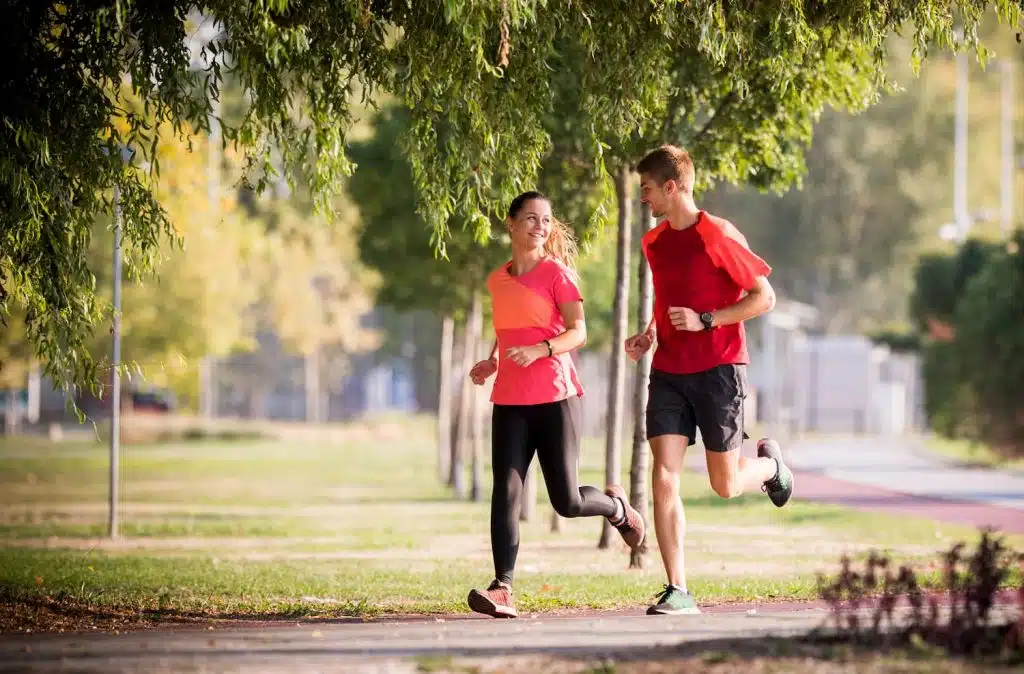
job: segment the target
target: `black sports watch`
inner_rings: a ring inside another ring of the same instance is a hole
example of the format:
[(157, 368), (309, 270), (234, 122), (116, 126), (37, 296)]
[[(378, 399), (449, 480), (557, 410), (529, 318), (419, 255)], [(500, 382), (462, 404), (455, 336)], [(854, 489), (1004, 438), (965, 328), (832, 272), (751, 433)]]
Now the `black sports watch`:
[(699, 317), (701, 322), (704, 326), (705, 330), (710, 330), (713, 328), (714, 318), (713, 314), (710, 312), (702, 312)]

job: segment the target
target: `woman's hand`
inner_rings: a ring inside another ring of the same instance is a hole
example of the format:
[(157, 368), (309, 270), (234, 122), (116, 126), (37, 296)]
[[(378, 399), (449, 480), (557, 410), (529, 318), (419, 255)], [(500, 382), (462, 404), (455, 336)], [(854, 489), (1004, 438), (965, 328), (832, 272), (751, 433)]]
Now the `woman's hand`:
[(497, 363), (495, 358), (490, 359), (479, 361), (471, 368), (469, 376), (475, 385), (481, 385), (491, 376), (497, 371)]
[(537, 345), (530, 346), (512, 347), (506, 351), (507, 357), (518, 365), (525, 368), (541, 358), (548, 358), (549, 350), (547, 345), (542, 343)]

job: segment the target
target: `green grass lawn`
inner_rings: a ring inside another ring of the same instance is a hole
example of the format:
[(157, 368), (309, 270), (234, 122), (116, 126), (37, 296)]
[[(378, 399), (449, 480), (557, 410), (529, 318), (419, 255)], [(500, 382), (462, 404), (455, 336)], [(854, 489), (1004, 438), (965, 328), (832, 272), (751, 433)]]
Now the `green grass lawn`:
[[(173, 615), (318, 616), (462, 612), (467, 591), (492, 579), (487, 502), (456, 501), (438, 480), (431, 422), (416, 419), (383, 423), (376, 431), (290, 441), (252, 440), (125, 445), (122, 457), (121, 540), (106, 540), (107, 447), (95, 442), (0, 441), (0, 586), (9, 602), (55, 600), (89, 610), (112, 609)], [(835, 572), (841, 554), (864, 557), (871, 549), (881, 549), (936, 574), (937, 553), (959, 539), (973, 543), (978, 534), (964, 527), (796, 501), (779, 511), (760, 492), (727, 502), (713, 495), (704, 475), (689, 473), (682, 479), (688, 526), (686, 553), (690, 588), (702, 603), (773, 598), (813, 598), (817, 572)], [(550, 532), (551, 510), (541, 485), (536, 519), (523, 524), (516, 587), (520, 609), (643, 607), (660, 591), (663, 576), (652, 527), (650, 564), (643, 570), (628, 570), (628, 551), (618, 538), (610, 550), (598, 550), (599, 519), (564, 521), (561, 533)], [(602, 486), (602, 441), (588, 441), (581, 466), (581, 482)], [(484, 494), (490, 497), (489, 471), (485, 470)], [(1020, 536), (1007, 541), (1020, 550)]]
[(973, 442), (966, 440), (954, 440), (937, 436), (930, 436), (925, 443), (926, 449), (938, 455), (959, 462), (1000, 469), (1007, 469), (1024, 471), (1024, 458), (1014, 459), (998, 454), (985, 444)]

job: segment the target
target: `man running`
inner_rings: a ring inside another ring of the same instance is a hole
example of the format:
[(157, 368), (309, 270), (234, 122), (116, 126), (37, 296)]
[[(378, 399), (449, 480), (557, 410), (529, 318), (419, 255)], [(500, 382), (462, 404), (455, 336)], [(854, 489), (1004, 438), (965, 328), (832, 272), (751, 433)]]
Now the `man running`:
[(478, 362), (469, 373), (474, 384), (481, 385), (496, 371), (497, 375), (492, 392), (492, 461), (493, 483), (490, 529), (495, 578), (485, 590), (473, 589), (466, 600), (473, 611), (498, 618), (515, 618), (517, 614), (512, 592), (513, 576), (519, 545), (519, 525), (524, 480), (536, 452), (553, 509), (562, 517), (606, 517), (632, 549), (641, 545), (645, 536), (645, 521), (630, 504), (621, 485), (609, 485), (604, 492), (591, 486), (579, 486), (578, 474), (582, 421), (582, 389), (570, 353), (585, 344), (586, 332), (582, 298), (573, 266), (577, 246), (569, 228), (552, 217), (549, 199), (536, 191), (519, 195), (509, 206), (507, 223), (513, 258), (490, 274), (486, 283), (491, 296), (498, 357)]
[(653, 320), (646, 330), (625, 340), (626, 353), (635, 361), (656, 343), (649, 387), (646, 426), (653, 459), (654, 528), (669, 581), (656, 604), (650, 607), (647, 614), (699, 614), (699, 610), (686, 585), (683, 548), (685, 518), (678, 485), (687, 447), (695, 443), (696, 429), (701, 431), (711, 486), (722, 498), (735, 498), (750, 489), (761, 487), (775, 506), (782, 507), (790, 500), (794, 480), (776, 441), (766, 438), (757, 442), (757, 458), (741, 457), (741, 444), (745, 438), (743, 416), (748, 356), (743, 322), (772, 310), (775, 294), (766, 277), (772, 269), (749, 249), (745, 238), (731, 223), (697, 208), (693, 199), (694, 167), (688, 152), (668, 144), (647, 154), (636, 167), (641, 179), (642, 201), (650, 206), (654, 217), (665, 219), (642, 237), (642, 247), (651, 269), (655, 296)]

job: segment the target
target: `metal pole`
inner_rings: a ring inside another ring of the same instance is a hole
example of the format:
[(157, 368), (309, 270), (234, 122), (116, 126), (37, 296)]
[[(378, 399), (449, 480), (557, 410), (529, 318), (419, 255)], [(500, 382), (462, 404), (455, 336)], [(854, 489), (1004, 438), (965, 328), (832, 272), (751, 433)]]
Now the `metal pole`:
[(1014, 141), (1013, 116), (1013, 61), (1004, 58), (1001, 62), (1002, 82), (1001, 119), (1002, 125), (1001, 146), (1001, 231), (1004, 237), (1008, 237), (1013, 227), (1014, 194)]
[(112, 388), (111, 407), (109, 498), (109, 537), (116, 538), (119, 533), (118, 503), (121, 393), (119, 368), (121, 360), (121, 290), (122, 282), (121, 219), (120, 190), (115, 186), (114, 197), (114, 226), (113, 271), (114, 275), (113, 302), (114, 307), (113, 324)]
[(954, 179), (954, 218), (958, 238), (961, 242), (966, 238), (970, 225), (967, 200), (967, 178), (968, 164), (967, 146), (968, 96), (968, 62), (966, 53), (957, 53), (956, 58), (956, 97)]

